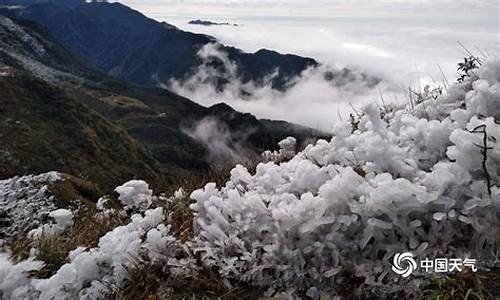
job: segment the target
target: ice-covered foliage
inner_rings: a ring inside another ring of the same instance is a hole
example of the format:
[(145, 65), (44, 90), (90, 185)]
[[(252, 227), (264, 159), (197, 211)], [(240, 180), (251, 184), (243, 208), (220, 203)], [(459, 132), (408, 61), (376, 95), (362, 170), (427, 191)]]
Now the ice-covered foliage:
[(296, 153), (297, 141), (294, 137), (287, 137), (287, 138), (279, 142), (280, 150), (276, 151), (270, 151), (268, 150), (262, 153), (262, 158), (267, 162), (271, 161), (276, 162), (280, 162), (291, 159)]
[(155, 263), (163, 265), (165, 272), (171, 272), (173, 276), (183, 276), (196, 270), (189, 250), (171, 235), (169, 226), (164, 224), (166, 218), (162, 207), (145, 211), (144, 215), (138, 214), (132, 216), (129, 224), (117, 227), (103, 236), (99, 241), (97, 247), (88, 249), (80, 247), (72, 251), (69, 255), (69, 262), (64, 265), (51, 277), (44, 279), (28, 279), (24, 272), (41, 268), (42, 263), (30, 260), (15, 264), (11, 263), (3, 253), (0, 257), (0, 296), (19, 295), (21, 297), (7, 297), (7, 299), (35, 299), (102, 299), (111, 292), (111, 288), (118, 288), (128, 276), (135, 263), (144, 259), (151, 264)]
[(142, 210), (146, 209), (152, 204), (153, 190), (149, 189), (149, 185), (144, 181), (140, 180), (132, 180), (120, 186), (114, 190), (119, 194), (119, 200), (125, 207), (133, 209), (136, 208)]
[(0, 253), (0, 299), (10, 299), (14, 300), (21, 299), (28, 299), (33, 292), (28, 273), (34, 271), (38, 270), (43, 267), (43, 262), (37, 261), (31, 259), (15, 264), (9, 261), (8, 256), (4, 253)]
[(22, 233), (41, 225), (48, 214), (57, 208), (54, 202), (54, 198), (49, 191), (49, 186), (57, 181), (64, 180), (62, 175), (56, 172), (50, 172), (45, 174), (35, 175), (30, 175), (3, 180), (0, 180), (0, 222), (3, 226), (0, 230), (0, 236), (10, 237), (18, 233)]
[(212, 183), (192, 193), (194, 203), (197, 248), (205, 264), (218, 268), (225, 277), (266, 288), (272, 293), (293, 289), (314, 296), (322, 292), (335, 294), (335, 287), (341, 284), (346, 271), (351, 269), (352, 275), (363, 279), (366, 287), (385, 286), (393, 291), (406, 287), (408, 291), (419, 286), (419, 276), (411, 277), (405, 286), (400, 283), (401, 278), (390, 272), (391, 257), (396, 253), (410, 251), (418, 257), (474, 257), (483, 265), (494, 264), (500, 246), (500, 144), (500, 125), (496, 122), (500, 116), (500, 62), (489, 62), (465, 81), (452, 87), (447, 95), (421, 102), (410, 111), (405, 107), (396, 108), (389, 118), (382, 120), (380, 110), (374, 104), (366, 107), (356, 130), (347, 122), (337, 123), (332, 141), (319, 140), (286, 163), (266, 162), (257, 166), (255, 175), (251, 175), (245, 167), (237, 166), (231, 173), (231, 180), (220, 190)]
[(32, 230), (28, 233), (28, 237), (33, 239), (37, 239), (44, 235), (57, 235), (63, 233), (65, 230), (73, 225), (73, 214), (71, 210), (65, 209), (59, 209), (53, 211), (49, 213), (49, 217), (50, 217), (56, 222), (52, 224), (45, 224), (37, 228)]
[(96, 209), (103, 212), (104, 211), (106, 211), (108, 209), (107, 206), (110, 201), (111, 200), (107, 197), (103, 197), (99, 198), (96, 204)]
[(107, 290), (106, 284), (120, 284), (126, 276), (126, 267), (134, 262), (133, 258), (139, 258), (142, 242), (142, 237), (150, 230), (161, 224), (164, 220), (163, 210), (159, 208), (154, 210), (146, 211), (145, 215), (134, 215), (128, 225), (118, 227), (109, 232), (100, 239), (97, 247), (89, 250), (78, 248), (71, 252), (69, 256), (70, 262), (62, 266), (55, 275), (47, 279), (34, 280), (32, 285), (40, 292), (39, 299), (73, 299), (81, 297), (95, 298)]

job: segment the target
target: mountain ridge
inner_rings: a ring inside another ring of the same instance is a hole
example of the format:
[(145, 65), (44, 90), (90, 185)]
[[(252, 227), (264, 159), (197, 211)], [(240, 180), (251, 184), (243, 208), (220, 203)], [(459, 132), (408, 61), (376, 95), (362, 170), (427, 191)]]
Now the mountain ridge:
[[(73, 1), (69, 3), (51, 0), (42, 2), (18, 1), (10, 1), (11, 4), (24, 3), (24, 7), (20, 9), (0, 9), (3, 13), (13, 17), (35, 21), (46, 27), (57, 38), (72, 50), (107, 73), (124, 80), (145, 85), (167, 84), (170, 79), (182, 80), (190, 75), (202, 63), (197, 55), (199, 50), (205, 45), (218, 42), (215, 38), (207, 35), (188, 32), (164, 22), (158, 22), (120, 3)], [(265, 76), (278, 70), (278, 74), (272, 82), (273, 88), (280, 89), (285, 87), (283, 83), (298, 75), (307, 68), (317, 66), (318, 62), (313, 59), (289, 54), (285, 55), (273, 52), (246, 53), (238, 48), (223, 46), (221, 50), (227, 52), (231, 60), (235, 61), (239, 68), (239, 74), (243, 81), (259, 81)]]
[[(2, 152), (12, 156), (11, 163), (3, 167), (0, 177), (5, 178), (15, 175), (46, 172), (54, 170), (82, 176), (110, 188), (125, 180), (138, 176), (151, 181), (153, 185), (166, 183), (190, 174), (202, 174), (218, 163), (209, 160), (209, 147), (186, 133), (182, 129), (192, 127), (208, 117), (216, 118), (228, 131), (227, 144), (240, 146), (257, 155), (264, 150), (276, 148), (279, 140), (286, 137), (284, 133), (271, 130), (254, 116), (237, 112), (228, 107), (218, 111), (217, 107), (207, 108), (161, 88), (139, 86), (115, 79), (89, 65), (72, 54), (46, 31), (33, 22), (13, 20), (0, 15), (0, 68), (3, 102), (12, 104), (4, 106), (0, 113), (4, 122), (10, 118), (9, 124), (23, 123), (28, 128), (41, 124), (53, 124), (55, 126), (28, 130), (26, 137), (19, 135), (20, 129), (10, 126), (4, 126)], [(66, 127), (66, 122), (73, 127), (75, 134), (57, 129)], [(308, 129), (300, 130), (304, 138), (315, 134)], [(24, 158), (30, 156), (28, 148), (35, 152), (29, 160)], [(72, 121), (63, 121), (72, 114)], [(26, 115), (26, 111), (40, 111)], [(109, 172), (104, 165), (111, 165)], [(243, 136), (241, 131), (249, 131)], [(62, 165), (57, 161), (66, 161)]]

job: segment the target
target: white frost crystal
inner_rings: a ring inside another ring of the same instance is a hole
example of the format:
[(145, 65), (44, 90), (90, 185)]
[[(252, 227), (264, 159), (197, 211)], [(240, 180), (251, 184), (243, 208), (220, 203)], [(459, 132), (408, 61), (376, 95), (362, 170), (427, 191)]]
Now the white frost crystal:
[[(146, 211), (144, 215), (133, 215), (128, 225), (118, 227), (109, 232), (100, 239), (97, 247), (87, 250), (83, 248), (78, 248), (69, 255), (70, 262), (62, 266), (55, 275), (47, 279), (32, 280), (36, 290), (40, 292), (39, 299), (51, 299), (104, 298), (103, 292), (108, 291), (110, 284), (120, 285), (127, 276), (126, 266), (132, 266), (135, 261), (140, 258), (141, 251), (150, 247), (143, 243), (143, 237), (152, 235), (149, 231), (155, 232), (163, 227), (162, 223), (165, 219), (162, 207)], [(152, 257), (157, 255), (152, 248), (149, 252)], [(166, 244), (164, 249), (168, 249)]]
[(125, 206), (129, 208), (137, 208), (141, 210), (145, 210), (151, 205), (152, 201), (153, 191), (149, 189), (149, 185), (145, 181), (141, 180), (132, 180), (114, 189), (119, 195), (119, 201)]
[(26, 260), (16, 264), (9, 261), (8, 255), (4, 253), (0, 253), (0, 299), (10, 299), (14, 300), (19, 299), (28, 299), (33, 291), (30, 283), (31, 279), (29, 279), (29, 272), (38, 270), (43, 267), (43, 263), (32, 259)]
[(277, 162), (285, 160), (290, 159), (296, 154), (296, 145), (297, 141), (296, 138), (292, 137), (288, 137), (278, 143), (280, 147), (280, 151), (269, 151), (269, 150), (262, 153), (262, 158), (266, 161), (273, 161)]
[(64, 232), (65, 230), (73, 225), (73, 214), (71, 210), (65, 209), (59, 209), (53, 211), (49, 213), (49, 217), (51, 217), (56, 222), (53, 224), (45, 224), (37, 228), (32, 230), (28, 233), (28, 237), (33, 239), (37, 239), (44, 235), (58, 235)]
[[(111, 287), (119, 287), (129, 274), (127, 270), (144, 257), (149, 257), (152, 263), (158, 263), (166, 266), (165, 272), (169, 271), (176, 276), (181, 276), (195, 272), (197, 268), (189, 250), (171, 235), (168, 227), (164, 224), (166, 217), (162, 208), (148, 210), (143, 214), (136, 214), (131, 217), (129, 224), (117, 227), (104, 235), (99, 241), (97, 247), (88, 249), (80, 247), (72, 251), (68, 257), (69, 262), (65, 264), (53, 275), (46, 279), (29, 278), (27, 272), (40, 269), (44, 263), (31, 259), (15, 264), (11, 263), (5, 253), (0, 253), (0, 299), (39, 299), (43, 300), (62, 299), (104, 299)], [(69, 224), (69, 214), (60, 211), (52, 215), (62, 224)]]

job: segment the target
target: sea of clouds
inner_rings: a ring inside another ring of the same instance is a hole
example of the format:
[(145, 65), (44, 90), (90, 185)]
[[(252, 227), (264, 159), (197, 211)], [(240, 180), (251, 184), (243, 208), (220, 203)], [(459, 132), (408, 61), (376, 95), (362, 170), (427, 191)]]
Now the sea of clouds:
[[(186, 82), (169, 83), (173, 90), (204, 105), (226, 102), (237, 110), (253, 113), (261, 118), (283, 119), (328, 131), (338, 119), (348, 117), (350, 113), (367, 103), (375, 102), (380, 105), (386, 103), (407, 101), (408, 86), (420, 91), (427, 85), (438, 85), (455, 80), (456, 64), (468, 53), (462, 46), (479, 56), (493, 57), (500, 49), (500, 33), (498, 15), (500, 4), (490, 0), (434, 1), (417, 0), (403, 1), (386, 0), (370, 1), (295, 1), (238, 1), (230, 0), (196, 1), (174, 1), (170, 0), (148, 1), (124, 0), (123, 3), (138, 9), (150, 17), (173, 24), (182, 29), (214, 36), (223, 44), (234, 46), (251, 53), (264, 48), (311, 57), (327, 66), (339, 69), (345, 67), (383, 79), (379, 85), (367, 87), (354, 80), (350, 86), (336, 86), (324, 81), (321, 70), (307, 70), (286, 93), (277, 92), (266, 86), (253, 86), (246, 84), (245, 89), (253, 88), (251, 101), (242, 98), (235, 91), (243, 86), (236, 78), (232, 82), (232, 87), (220, 93), (207, 85), (200, 84), (194, 88), (198, 74)], [(203, 26), (186, 24), (190, 19), (201, 19), (222, 22), (236, 23), (241, 26)], [(202, 76), (207, 70), (200, 70)]]

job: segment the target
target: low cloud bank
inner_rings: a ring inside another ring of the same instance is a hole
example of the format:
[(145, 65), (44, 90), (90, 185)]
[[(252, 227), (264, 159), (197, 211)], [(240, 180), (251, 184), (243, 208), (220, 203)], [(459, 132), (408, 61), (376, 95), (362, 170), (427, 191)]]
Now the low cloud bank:
[[(272, 88), (271, 83), (277, 72), (271, 73), (260, 84), (252, 81), (242, 82), (238, 75), (238, 67), (217, 44), (208, 44), (199, 51), (198, 56), (204, 62), (192, 76), (183, 81), (173, 80), (169, 82), (168, 88), (195, 101), (207, 106), (222, 102), (226, 103), (238, 111), (249, 112), (260, 118), (279, 119), (293, 122), (322, 130), (330, 130), (336, 120), (347, 118), (354, 109), (370, 102), (382, 103), (381, 95), (389, 101), (401, 101), (401, 90), (384, 82), (380, 82), (363, 74), (346, 69), (337, 70), (327, 66), (306, 69), (300, 76), (290, 79), (290, 87), (285, 91), (279, 91)], [(222, 89), (216, 82), (224, 82)], [(214, 59), (219, 63), (216, 68), (213, 63)]]

